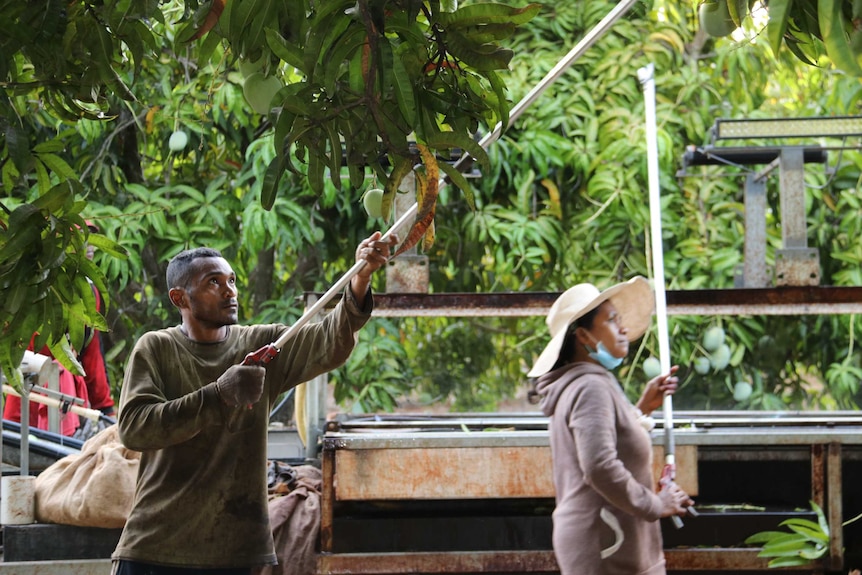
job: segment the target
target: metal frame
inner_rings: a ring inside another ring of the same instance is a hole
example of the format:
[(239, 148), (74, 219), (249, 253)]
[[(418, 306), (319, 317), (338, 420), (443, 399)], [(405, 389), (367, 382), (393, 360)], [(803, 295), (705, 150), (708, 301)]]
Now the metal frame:
[[(321, 545), (317, 573), (336, 574), (388, 575), (398, 573), (546, 573), (558, 571), (552, 550), (530, 550), (421, 552), (334, 553), (336, 535), (334, 528), (335, 511), (340, 491), (347, 500), (365, 497), (365, 487), (338, 489), (339, 480), (353, 484), (357, 478), (349, 473), (339, 478), (337, 466), (341, 460), (355, 471), (372, 467), (381, 485), (371, 486), (370, 497), (387, 499), (380, 494), (392, 493), (393, 502), (404, 497), (405, 486), (389, 491), (384, 483), (398, 480), (391, 469), (379, 468), (384, 461), (401, 462), (407, 457), (415, 466), (450, 456), (452, 463), (469, 466), (449, 470), (450, 475), (474, 473), (469, 462), (488, 459), (474, 457), (479, 451), (498, 450), (501, 466), (516, 450), (548, 450), (547, 418), (530, 414), (477, 414), (461, 417), (450, 415), (429, 419), (392, 416), (373, 421), (350, 417), (331, 423), (322, 454), (323, 488), (321, 503)], [(738, 412), (680, 412), (677, 416), (677, 445), (699, 447), (697, 460), (762, 461), (765, 454), (774, 454), (775, 460), (808, 461), (811, 481), (810, 499), (823, 508), (832, 534), (828, 555), (802, 570), (808, 572), (841, 571), (844, 567), (844, 544), (842, 530), (842, 456), (849, 456), (844, 446), (862, 447), (862, 415), (851, 411), (807, 416), (800, 413), (764, 412), (755, 416)], [(759, 549), (742, 547), (665, 548), (668, 571), (770, 571), (767, 558), (757, 556)], [(434, 431), (434, 426), (457, 428), (464, 426), (473, 431), (496, 425), (498, 432)], [(537, 496), (502, 486), (502, 497)], [(519, 420), (525, 421), (529, 430), (505, 430)], [(409, 456), (418, 450), (437, 454), (429, 459)], [(530, 471), (550, 473), (550, 466), (534, 465)], [(532, 476), (536, 484), (547, 485), (550, 479)], [(654, 447), (661, 445), (660, 433), (652, 435)], [(450, 489), (441, 496), (446, 500), (453, 497)], [(421, 426), (431, 426), (419, 433), (412, 429)], [(451, 455), (460, 448), (464, 456)], [(420, 469), (413, 476), (422, 477)]]

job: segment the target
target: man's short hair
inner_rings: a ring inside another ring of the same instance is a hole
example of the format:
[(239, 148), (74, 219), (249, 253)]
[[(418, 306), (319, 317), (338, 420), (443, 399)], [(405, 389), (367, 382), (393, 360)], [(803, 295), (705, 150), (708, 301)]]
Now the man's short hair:
[(166, 277), (168, 290), (177, 287), (187, 288), (193, 271), (193, 262), (198, 259), (205, 258), (223, 258), (222, 254), (218, 250), (211, 248), (201, 247), (183, 251), (172, 258), (167, 266)]

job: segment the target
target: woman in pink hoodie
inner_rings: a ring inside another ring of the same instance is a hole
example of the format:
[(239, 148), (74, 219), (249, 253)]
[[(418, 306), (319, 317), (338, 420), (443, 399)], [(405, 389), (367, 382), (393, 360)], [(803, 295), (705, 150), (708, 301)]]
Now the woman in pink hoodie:
[(655, 301), (650, 284), (641, 276), (599, 292), (592, 284), (579, 284), (564, 292), (551, 307), (546, 321), (552, 338), (527, 375), (537, 378), (536, 389), (543, 412), (550, 417), (549, 431), (556, 499), (553, 515), (553, 547), (562, 575), (660, 575), (666, 572), (659, 518), (684, 514), (694, 501), (674, 482), (657, 492), (652, 470), (651, 412), (661, 406), (664, 394), (677, 390), (676, 368), (649, 381), (636, 405), (629, 401), (612, 372), (628, 354), (630, 342), (639, 338), (648, 330)]

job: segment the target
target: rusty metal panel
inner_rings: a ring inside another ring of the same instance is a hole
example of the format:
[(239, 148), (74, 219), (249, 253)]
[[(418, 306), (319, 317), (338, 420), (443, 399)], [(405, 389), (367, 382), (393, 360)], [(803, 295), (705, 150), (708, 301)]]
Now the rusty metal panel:
[[(668, 315), (798, 315), (862, 313), (862, 286), (783, 286), (774, 288), (670, 290), (666, 292)], [(544, 316), (561, 292), (493, 293), (375, 294), (373, 315), (379, 317), (515, 317)], [(306, 299), (319, 297), (319, 294), (306, 294)], [(331, 306), (338, 302), (332, 300)]]
[(821, 508), (825, 507), (825, 500), (826, 496), (825, 485), (825, 452), (823, 444), (812, 444), (810, 448), (811, 456), (811, 487), (812, 491), (811, 498)]
[(334, 513), (335, 485), (335, 452), (324, 450), (321, 455), (322, 486), (321, 505), (320, 548), (322, 552), (327, 552), (333, 550), (333, 529)]
[(328, 433), (324, 438), (323, 449), (340, 450), (389, 449), (440, 449), (476, 447), (490, 448), (527, 447), (549, 447), (549, 440), (547, 430), (521, 431), (453, 432), (427, 431), (418, 424), (416, 428), (407, 428), (389, 433), (374, 432), (366, 433)]
[(831, 570), (839, 571), (844, 568), (843, 510), (842, 491), (842, 446), (838, 443), (832, 443), (827, 446), (826, 465), (826, 478), (827, 506), (825, 510), (830, 530), (830, 552), (828, 560), (828, 565)]
[[(336, 481), (335, 496), (338, 501), (357, 500), (446, 499), (525, 498), (554, 498), (554, 490), (550, 449), (546, 447), (481, 447), (465, 448), (452, 445), (446, 449), (405, 449), (343, 450), (336, 451)], [(697, 463), (697, 447), (690, 445), (677, 448), (677, 483), (692, 496), (698, 494)], [(654, 477), (660, 477), (664, 453), (663, 446), (654, 446)]]
[[(376, 575), (466, 573), (559, 573), (553, 551), (477, 551), (479, 552), (375, 553), (323, 554), (318, 556), (317, 572), (322, 575)], [(776, 571), (768, 567), (768, 558), (757, 557), (759, 549), (698, 548), (694, 549), (673, 549), (665, 550), (668, 572), (679, 571)], [(807, 569), (811, 572), (822, 571), (822, 561), (815, 561)]]
[(549, 292), (520, 292), (518, 293), (482, 293), (400, 294), (375, 294), (375, 307), (372, 315), (384, 317), (436, 317), (440, 316), (457, 317), (510, 317), (545, 316), (559, 293)]
[[(695, 445), (676, 445), (675, 450), (676, 474), (675, 480), (685, 492), (691, 496), (695, 496), (699, 494), (698, 472), (698, 447)], [(665, 452), (663, 445), (653, 445), (653, 474), (657, 482), (660, 477), (664, 466)]]
[(335, 452), (336, 472), (336, 500), (463, 499), (504, 498), (554, 498), (549, 448), (534, 447), (462, 448), (452, 446), (448, 449), (415, 449), (341, 450)]
[(558, 573), (559, 569), (552, 551), (478, 551), (468, 552), (388, 553), (384, 554), (364, 553), (336, 554), (322, 554), (318, 556), (317, 573), (329, 575), (390, 575), (414, 573), (430, 574), (447, 573)]
[(0, 575), (110, 575), (112, 568), (111, 559), (90, 559), (88, 560), (37, 561), (15, 562), (0, 562)]
[[(857, 445), (862, 444), (862, 428), (849, 426), (842, 428), (784, 428), (756, 427), (745, 429), (713, 429), (697, 431), (689, 431), (681, 429), (675, 431), (675, 442), (677, 447), (681, 445), (744, 446), (752, 445), (773, 446), (785, 446), (808, 445), (813, 442), (822, 443), (838, 442), (849, 445)], [(654, 444), (657, 439), (654, 435)]]
[(684, 290), (667, 292), (668, 313), (672, 315), (794, 315), (862, 313), (862, 288), (854, 286), (841, 287), (813, 286), (804, 285), (777, 287), (773, 288)]
[[(756, 557), (761, 549), (717, 548), (698, 548), (696, 549), (666, 549), (664, 553), (666, 558), (668, 571), (777, 571), (768, 567), (769, 558)], [(822, 561), (814, 561), (810, 567), (806, 567), (806, 571), (822, 569)]]

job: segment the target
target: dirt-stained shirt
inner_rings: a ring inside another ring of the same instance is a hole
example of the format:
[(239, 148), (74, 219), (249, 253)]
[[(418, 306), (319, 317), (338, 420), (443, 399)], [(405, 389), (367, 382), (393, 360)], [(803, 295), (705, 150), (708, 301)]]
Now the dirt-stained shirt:
[(142, 452), (134, 504), (112, 558), (188, 568), (251, 567), (276, 563), (268, 513), (266, 468), (268, 419), (271, 407), (281, 393), (345, 363), (355, 344), (355, 334), (370, 318), (371, 294), (366, 295), (366, 308), (361, 310), (348, 287), (341, 302), (319, 322), (303, 325), (267, 367), (264, 395), (253, 407), (227, 408), (216, 394), (215, 382), (230, 366), (241, 363), (245, 355), (277, 340), (288, 329), (286, 325), (230, 326), (226, 340), (215, 343), (192, 342), (177, 326), (148, 333), (140, 338), (130, 355), (121, 392), (118, 425), (121, 440), (127, 448)]

